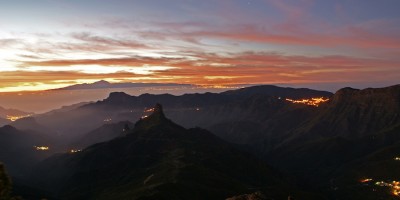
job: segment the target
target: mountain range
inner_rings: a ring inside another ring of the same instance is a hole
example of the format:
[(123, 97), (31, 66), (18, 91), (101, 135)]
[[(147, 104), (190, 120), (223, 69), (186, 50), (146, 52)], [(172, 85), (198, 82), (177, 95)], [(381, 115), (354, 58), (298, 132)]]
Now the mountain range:
[[(394, 183), (400, 179), (400, 175), (396, 171), (400, 164), (400, 85), (383, 88), (369, 88), (361, 90), (345, 87), (335, 93), (305, 89), (286, 88), (265, 85), (245, 88), (219, 93), (189, 94), (177, 96), (167, 94), (159, 95), (144, 94), (139, 96), (133, 96), (120, 92), (111, 93), (106, 99), (82, 104), (16, 121), (13, 125), (24, 132), (34, 132), (53, 139), (48, 142), (53, 144), (59, 153), (43, 161), (44, 157), (37, 159), (34, 175), (24, 181), (47, 191), (57, 198), (106, 199), (110, 196), (95, 195), (103, 190), (122, 199), (132, 195), (141, 199), (191, 199), (197, 196), (201, 199), (248, 198), (287, 199), (290, 194), (301, 199), (397, 199)], [(246, 174), (247, 179), (236, 174), (244, 163), (250, 163), (243, 171), (253, 171), (260, 174), (261, 184), (254, 184), (259, 180), (255, 174)], [(210, 197), (202, 196), (205, 190), (213, 191)], [(164, 106), (163, 112), (153, 106), (158, 103)], [(142, 184), (148, 178), (150, 182), (154, 179), (154, 185)], [(116, 188), (104, 189), (106, 182)], [(191, 198), (188, 191), (198, 191)], [(190, 182), (185, 175), (197, 178)], [(215, 182), (221, 184), (221, 188), (209, 183)], [(100, 182), (91, 188), (89, 182)], [(82, 150), (71, 154), (69, 150)], [(198, 166), (188, 170), (186, 166)], [(192, 155), (190, 151), (202, 153)], [(255, 163), (262, 163), (259, 169)], [(82, 193), (92, 190), (86, 196)], [(15, 177), (13, 170), (8, 171)], [(222, 172), (218, 176), (215, 171)]]
[(18, 117), (29, 116), (35, 114), (30, 112), (26, 112), (16, 109), (7, 109), (0, 106), (0, 126), (3, 126), (8, 124), (13, 120), (19, 119), (18, 118)]
[(186, 84), (177, 84), (151, 83), (111, 83), (107, 81), (102, 80), (92, 83), (86, 83), (69, 86), (63, 88), (55, 89), (53, 90), (75, 90), (96, 89), (103, 89), (122, 88), (126, 88), (145, 87), (173, 87), (171, 86), (180, 87), (191, 87), (194, 85)]
[(34, 185), (39, 185), (47, 189), (61, 199), (144, 199), (148, 200), (175, 199), (223, 199), (243, 193), (255, 190), (262, 190), (271, 198), (284, 198), (289, 194), (298, 192), (285, 183), (276, 171), (270, 167), (249, 154), (235, 149), (231, 144), (225, 142), (206, 130), (198, 128), (186, 129), (176, 124), (165, 117), (161, 105), (157, 104), (151, 115), (138, 121), (132, 130), (127, 132), (125, 136), (106, 142), (97, 144), (89, 147), (80, 152), (69, 154), (56, 155), (46, 160), (36, 167), (33, 174)]

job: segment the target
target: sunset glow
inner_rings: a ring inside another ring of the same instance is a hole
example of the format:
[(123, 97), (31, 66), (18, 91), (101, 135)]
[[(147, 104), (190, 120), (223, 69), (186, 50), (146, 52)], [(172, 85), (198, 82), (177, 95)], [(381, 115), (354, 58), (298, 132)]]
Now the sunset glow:
[(94, 0), (74, 1), (34, 1), (22, 0), (17, 2), (11, 1), (2, 4), (0, 11), (0, 92), (44, 90), (58, 88), (83, 82), (90, 83), (101, 80), (113, 82), (180, 83), (199, 85), (206, 87), (227, 87), (240, 84), (275, 84), (308, 85), (321, 89), (338, 88), (337, 84), (342, 83), (348, 86), (370, 87), (393, 84), (400, 80), (400, 25), (399, 2), (391, 0), (383, 1), (367, 1), (360, 4), (347, 1), (312, 1), (308, 0), (296, 1), (291, 0), (207, 1), (105, 1), (99, 2)]

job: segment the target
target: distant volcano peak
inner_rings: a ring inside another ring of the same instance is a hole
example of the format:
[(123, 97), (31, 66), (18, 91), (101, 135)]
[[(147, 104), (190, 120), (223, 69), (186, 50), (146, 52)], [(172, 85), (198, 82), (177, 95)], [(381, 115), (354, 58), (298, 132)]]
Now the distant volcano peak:
[(101, 81), (98, 81), (91, 84), (98, 85), (110, 85), (111, 83), (107, 81), (103, 80), (99, 80)]

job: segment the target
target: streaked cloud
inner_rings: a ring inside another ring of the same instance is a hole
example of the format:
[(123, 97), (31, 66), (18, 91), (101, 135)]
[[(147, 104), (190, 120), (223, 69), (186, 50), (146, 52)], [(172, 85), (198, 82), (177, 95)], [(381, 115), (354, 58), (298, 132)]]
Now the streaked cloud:
[[(354, 6), (351, 2), (339, 1), (314, 1), (310, 0), (292, 1), (269, 0), (239, 1), (175, 1), (167, 3), (163, 1), (135, 3), (117, 0), (118, 3), (96, 2), (98, 6), (88, 6), (95, 1), (87, 0), (80, 2), (50, 3), (48, 9), (42, 1), (35, 4), (27, 3), (32, 12), (42, 7), (44, 19), (39, 16), (15, 16), (7, 10), (8, 4), (1, 8), (0, 18), (0, 91), (8, 91), (22, 89), (47, 89), (77, 82), (105, 79), (112, 81), (133, 81), (174, 83), (209, 84), (255, 84), (349, 82), (371, 81), (378, 82), (387, 79), (393, 81), (400, 80), (400, 60), (397, 55), (400, 51), (400, 16), (391, 6), (378, 4), (371, 1), (370, 5), (383, 6), (388, 10), (373, 13), (359, 10), (360, 15), (352, 14), (351, 9), (374, 9), (366, 4)], [(63, 10), (70, 7), (77, 13), (73, 16)]]

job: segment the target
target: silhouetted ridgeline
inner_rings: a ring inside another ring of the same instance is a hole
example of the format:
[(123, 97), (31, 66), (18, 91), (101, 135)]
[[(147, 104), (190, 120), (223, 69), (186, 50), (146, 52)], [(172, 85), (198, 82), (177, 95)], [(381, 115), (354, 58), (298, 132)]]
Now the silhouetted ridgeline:
[(231, 145), (218, 138), (206, 130), (198, 128), (186, 129), (174, 123), (165, 117), (161, 105), (157, 104), (152, 114), (138, 121), (133, 129), (124, 137), (120, 137), (110, 141), (94, 145), (78, 153), (57, 155), (45, 160), (34, 170), (32, 180), (34, 185), (47, 189), (61, 199), (191, 199), (221, 199), (255, 190), (262, 190), (270, 198), (286, 199), (289, 194), (294, 193), (300, 196), (304, 195), (295, 188), (284, 182), (276, 171), (247, 153), (237, 150)]
[[(400, 164), (400, 84), (391, 87), (359, 90), (346, 87), (334, 93), (304, 89), (282, 88), (274, 86), (258, 86), (220, 93), (190, 94), (175, 96), (167, 94), (131, 96), (124, 93), (112, 93), (106, 99), (40, 115), (13, 123), (24, 131), (52, 137), (60, 153), (71, 150), (84, 150), (80, 152), (56, 155), (40, 163), (34, 174), (41, 177), (34, 177), (35, 184), (53, 192), (55, 196), (74, 198), (110, 198), (114, 194), (122, 199), (133, 196), (155, 199), (177, 199), (197, 196), (201, 199), (241, 198), (256, 197), (258, 191), (267, 198), (277, 197), (286, 199), (293, 190), (297, 197), (303, 197), (305, 191), (323, 196), (308, 196), (304, 199), (397, 199), (395, 185), (400, 179), (400, 175), (396, 170)], [(20, 134), (10, 144), (19, 144), (27, 136)], [(10, 158), (9, 162), (19, 169), (24, 164)], [(163, 112), (153, 108), (157, 102), (163, 105)], [(265, 161), (273, 166), (276, 170), (263, 163)], [(15, 170), (10, 170), (11, 175), (17, 175)], [(206, 197), (206, 190), (211, 195)], [(92, 187), (91, 182), (97, 183)], [(163, 113), (170, 118), (166, 119)], [(24, 146), (34, 145), (29, 143)]]

